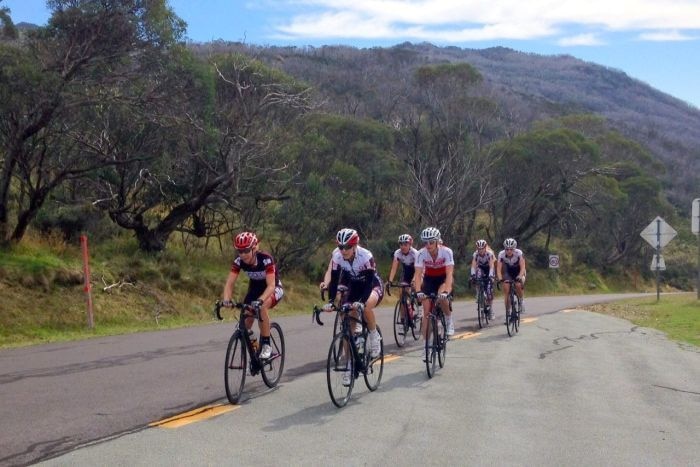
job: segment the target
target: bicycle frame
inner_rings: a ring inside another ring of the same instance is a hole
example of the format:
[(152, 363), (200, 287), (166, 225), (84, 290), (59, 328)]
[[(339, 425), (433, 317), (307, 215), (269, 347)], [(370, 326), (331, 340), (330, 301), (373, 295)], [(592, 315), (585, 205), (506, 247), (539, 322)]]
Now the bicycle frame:
[(516, 292), (515, 281), (511, 280), (502, 281), (509, 284), (508, 305), (506, 308), (506, 317), (505, 324), (507, 328), (508, 335), (511, 336), (515, 335), (519, 331), (520, 317), (520, 307), (521, 302)]
[[(446, 333), (447, 328), (445, 315), (439, 302), (439, 294), (428, 294), (427, 298), (431, 301), (431, 309), (426, 318), (428, 320), (425, 338), (425, 361), (428, 377), (432, 378), (436, 370), (436, 363), (438, 363), (440, 368), (444, 367), (447, 343), (448, 339)], [(442, 332), (438, 328), (438, 322), (442, 327)], [(451, 295), (449, 295), (447, 300), (451, 302)]]

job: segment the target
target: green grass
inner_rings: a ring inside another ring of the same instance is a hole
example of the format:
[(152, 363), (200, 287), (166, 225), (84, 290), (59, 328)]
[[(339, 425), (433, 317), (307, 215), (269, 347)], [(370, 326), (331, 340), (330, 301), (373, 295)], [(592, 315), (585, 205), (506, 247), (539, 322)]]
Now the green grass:
[(700, 347), (700, 301), (695, 293), (691, 294), (662, 295), (657, 303), (656, 297), (649, 299), (633, 299), (588, 307), (587, 308), (597, 312), (608, 314), (628, 320), (637, 325), (657, 329), (666, 333), (670, 339), (686, 342)]

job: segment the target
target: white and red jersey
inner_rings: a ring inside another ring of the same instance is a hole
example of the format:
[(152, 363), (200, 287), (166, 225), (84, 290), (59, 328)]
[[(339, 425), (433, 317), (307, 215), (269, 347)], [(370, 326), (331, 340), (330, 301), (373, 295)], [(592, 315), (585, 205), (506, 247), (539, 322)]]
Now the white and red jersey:
[(450, 248), (443, 245), (438, 246), (437, 254), (434, 259), (425, 247), (419, 250), (415, 265), (418, 268), (423, 268), (424, 277), (437, 277), (446, 275), (446, 268), (449, 266), (454, 266), (453, 252)]
[(505, 250), (501, 250), (498, 255), (498, 261), (511, 268), (519, 266), (520, 259), (524, 256), (522, 250), (515, 248), (513, 252), (512, 256), (508, 257), (506, 254)]

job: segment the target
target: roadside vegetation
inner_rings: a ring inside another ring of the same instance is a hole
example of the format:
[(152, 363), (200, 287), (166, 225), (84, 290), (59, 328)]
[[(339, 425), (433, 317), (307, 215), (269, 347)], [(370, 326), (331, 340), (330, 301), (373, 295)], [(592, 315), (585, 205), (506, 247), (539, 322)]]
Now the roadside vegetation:
[(637, 325), (661, 330), (674, 340), (685, 342), (700, 346), (700, 301), (695, 293), (691, 294), (669, 295), (661, 295), (659, 302), (655, 298), (633, 299), (585, 307), (589, 310), (614, 316), (628, 320)]

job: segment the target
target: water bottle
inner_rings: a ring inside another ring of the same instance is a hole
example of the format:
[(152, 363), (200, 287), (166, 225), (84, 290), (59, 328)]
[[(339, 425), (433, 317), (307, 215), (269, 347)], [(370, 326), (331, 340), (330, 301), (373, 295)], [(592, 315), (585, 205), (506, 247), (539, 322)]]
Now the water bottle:
[(356, 339), (356, 345), (358, 353), (358, 354), (362, 355), (364, 352), (364, 347), (365, 341), (363, 336), (358, 336)]

